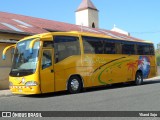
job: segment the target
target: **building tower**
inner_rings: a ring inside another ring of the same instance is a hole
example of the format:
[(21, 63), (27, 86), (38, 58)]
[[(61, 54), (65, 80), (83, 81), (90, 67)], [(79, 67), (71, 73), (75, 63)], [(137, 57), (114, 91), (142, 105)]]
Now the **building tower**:
[(98, 10), (94, 5), (91, 0), (82, 0), (81, 4), (80, 5), (76, 11), (75, 14), (76, 12), (76, 25), (81, 25), (94, 28), (98, 28), (99, 26), (99, 17), (98, 12), (99, 12)]

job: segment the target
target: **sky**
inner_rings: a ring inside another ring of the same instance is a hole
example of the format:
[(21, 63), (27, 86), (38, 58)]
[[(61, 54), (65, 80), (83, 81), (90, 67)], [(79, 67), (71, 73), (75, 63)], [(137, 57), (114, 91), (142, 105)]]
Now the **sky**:
[[(147, 40), (152, 41), (155, 45), (156, 46), (159, 42), (160, 44), (160, 0), (92, 0), (92, 1), (99, 11), (99, 28), (110, 30), (113, 28), (114, 24), (119, 28), (124, 30), (130, 32), (132, 37), (133, 36), (144, 40)], [(82, 0), (1, 0), (0, 7), (0, 11), (2, 12), (6, 12), (24, 15), (41, 18), (58, 21), (74, 24), (75, 24), (75, 11), (78, 7), (80, 4)]]

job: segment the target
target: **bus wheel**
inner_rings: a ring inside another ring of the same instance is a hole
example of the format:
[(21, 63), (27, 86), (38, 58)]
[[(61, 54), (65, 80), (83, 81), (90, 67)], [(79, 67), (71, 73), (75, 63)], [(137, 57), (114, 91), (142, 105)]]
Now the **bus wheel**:
[(138, 85), (144, 84), (143, 83), (143, 77), (141, 72), (137, 72), (136, 75), (135, 80), (135, 84)]
[(82, 89), (82, 83), (81, 79), (77, 76), (71, 76), (68, 82), (68, 90), (71, 94), (75, 94), (80, 92)]

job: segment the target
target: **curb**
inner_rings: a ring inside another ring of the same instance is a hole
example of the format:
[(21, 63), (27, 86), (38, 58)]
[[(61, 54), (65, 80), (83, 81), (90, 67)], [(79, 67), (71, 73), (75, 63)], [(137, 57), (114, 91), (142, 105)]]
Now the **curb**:
[(159, 79), (160, 81), (160, 76), (156, 76), (158, 77), (155, 77), (147, 79), (148, 80), (155, 80)]
[(0, 90), (0, 97), (6, 97), (13, 96), (13, 94), (9, 91), (11, 90)]

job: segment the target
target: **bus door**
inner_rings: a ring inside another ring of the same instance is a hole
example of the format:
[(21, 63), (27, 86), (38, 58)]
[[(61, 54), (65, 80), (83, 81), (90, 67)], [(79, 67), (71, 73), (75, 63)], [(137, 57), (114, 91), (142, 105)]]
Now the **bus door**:
[(53, 64), (54, 66), (53, 62), (54, 64), (53, 60), (55, 59), (53, 59), (54, 55), (53, 53), (53, 49), (43, 49), (42, 52), (41, 62), (40, 75), (41, 92), (44, 93), (50, 92), (54, 92), (54, 86), (55, 88), (54, 81), (54, 69), (52, 68), (54, 68)]

